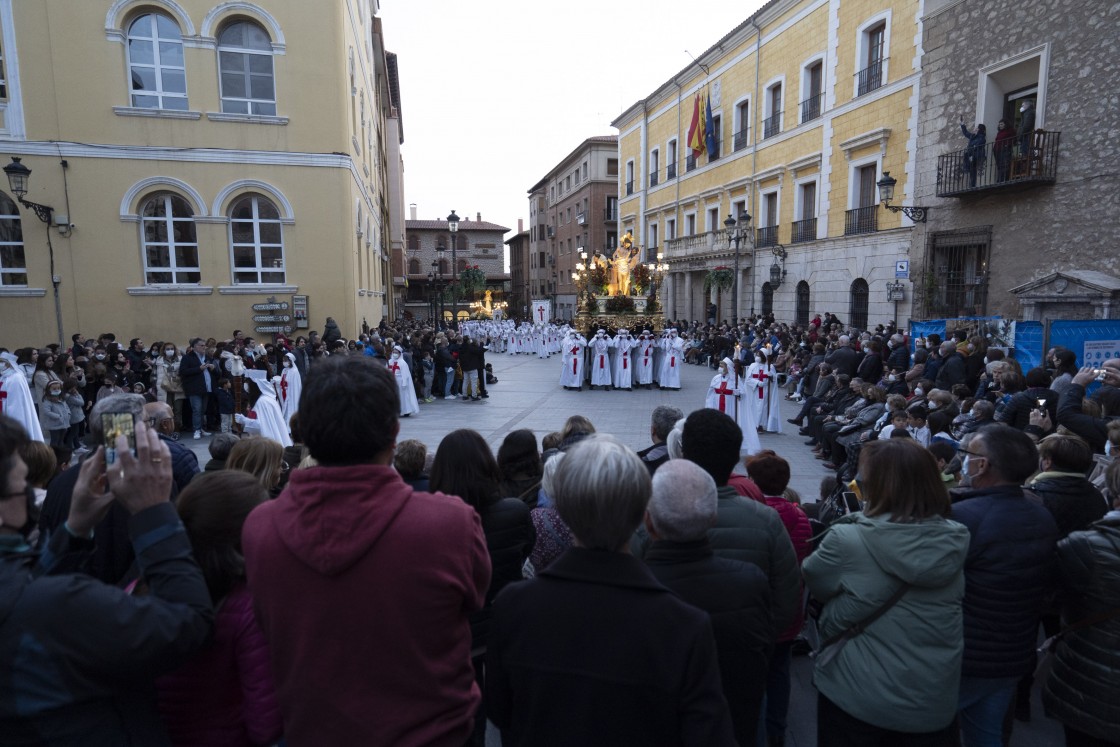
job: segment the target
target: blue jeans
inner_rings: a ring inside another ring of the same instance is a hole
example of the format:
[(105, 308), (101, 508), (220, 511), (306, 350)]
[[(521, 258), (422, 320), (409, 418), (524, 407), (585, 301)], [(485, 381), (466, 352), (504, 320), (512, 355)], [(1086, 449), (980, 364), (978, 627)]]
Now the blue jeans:
[(993, 679), (963, 676), (961, 680), (958, 708), (964, 747), (1002, 747), (1002, 729), (1004, 717), (1015, 694), (1019, 677)]
[(202, 395), (189, 395), (189, 399), (192, 413), (192, 422), (194, 431), (202, 431), (209, 397), (209, 394)]
[(445, 369), (444, 384), (444, 398), (450, 396), (453, 383), (455, 382), (454, 368)]
[(766, 731), (770, 739), (786, 736), (791, 684), (790, 673), (793, 641), (777, 642), (772, 655), (767, 675), (767, 688), (765, 718)]

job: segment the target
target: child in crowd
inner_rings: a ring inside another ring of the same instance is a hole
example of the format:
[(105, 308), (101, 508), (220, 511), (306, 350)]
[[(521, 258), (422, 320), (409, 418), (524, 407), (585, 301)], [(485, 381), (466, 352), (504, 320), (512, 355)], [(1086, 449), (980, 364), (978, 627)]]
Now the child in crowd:
[(233, 416), (235, 409), (235, 402), (232, 393), (230, 379), (226, 378), (221, 380), (219, 388), (216, 393), (220, 418), (220, 433), (230, 433)]

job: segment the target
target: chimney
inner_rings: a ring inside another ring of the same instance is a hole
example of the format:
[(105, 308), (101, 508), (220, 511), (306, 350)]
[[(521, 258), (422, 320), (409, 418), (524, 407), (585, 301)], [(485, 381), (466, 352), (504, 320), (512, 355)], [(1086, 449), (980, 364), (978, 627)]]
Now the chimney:
[(481, 213), (479, 212), (477, 213), (476, 214), (476, 221), (481, 222)]
[(522, 218), (518, 218), (518, 226), (517, 231), (519, 234), (523, 232), (523, 220)]
[(417, 218), (417, 203), (410, 203), (410, 219), (415, 221)]

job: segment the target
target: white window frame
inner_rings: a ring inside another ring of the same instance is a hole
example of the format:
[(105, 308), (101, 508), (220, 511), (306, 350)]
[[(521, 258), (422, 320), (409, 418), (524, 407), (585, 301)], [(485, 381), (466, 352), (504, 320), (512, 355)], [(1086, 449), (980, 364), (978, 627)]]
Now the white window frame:
[[(784, 74), (768, 80), (763, 89), (763, 110), (762, 125), (775, 114), (781, 115), (777, 133), (770, 137), (775, 137), (788, 129), (784, 116), (784, 110), (788, 102), (788, 89)], [(772, 91), (777, 86), (781, 86), (781, 109), (777, 112), (773, 112), (773, 100)]]
[[(825, 72), (826, 56), (824, 51), (809, 58), (802, 63), (800, 79), (800, 100), (797, 105), (798, 109), (798, 124), (808, 121), (815, 121), (823, 116), (827, 94)], [(811, 84), (810, 69), (818, 62), (821, 66), (821, 91), (820, 112), (814, 120), (806, 120), (802, 118), (802, 104), (808, 97), (811, 90)]]
[[(275, 53), (270, 45), (270, 51), (245, 47), (223, 46), (219, 40), (216, 48), (217, 54), (217, 69), (221, 110), (223, 114), (237, 114), (251, 116), (278, 116), (278, 84), (275, 67)], [(253, 55), (268, 59), (272, 84), (272, 99), (251, 98), (251, 88), (252, 74), (245, 71), (232, 71), (244, 76), (246, 85), (246, 97), (227, 96), (224, 91), (223, 78), (224, 69), (221, 61), (223, 52), (246, 55)], [(271, 42), (272, 37), (267, 28), (253, 19), (245, 18), (238, 18), (222, 26), (219, 37), (231, 26), (243, 23), (260, 29)], [(245, 102), (247, 111), (243, 112), (227, 111), (227, 102)], [(266, 109), (271, 107), (271, 111), (255, 111), (258, 105)]]
[(736, 228), (742, 228), (742, 226), (738, 225), (739, 217), (744, 212), (750, 212), (748, 205), (748, 201), (745, 197), (741, 199), (732, 201), (730, 206), (731, 212), (731, 217), (735, 218), (737, 222)]
[(689, 211), (684, 214), (685, 231), (688, 232), (684, 235), (691, 237), (696, 235), (697, 221), (697, 215), (695, 210)]
[(984, 122), (990, 132), (994, 132), (1001, 116), (1004, 97), (1009, 91), (1004, 90), (998, 80), (1002, 72), (1037, 58), (1038, 69), (1035, 108), (1035, 129), (1044, 129), (1045, 118), (1050, 50), (1050, 44), (1046, 43), (980, 69), (979, 74), (977, 100), (978, 121)]
[[(877, 176), (882, 174), (882, 154), (879, 153), (872, 156), (866, 157), (858, 160), (854, 159), (849, 162), (848, 187), (848, 210), (855, 209), (861, 207), (856, 199), (859, 183), (858, 170), (875, 163)], [(876, 199), (873, 204), (877, 204), (878, 200)]]
[[(733, 120), (732, 143), (732, 152), (734, 152), (734, 139), (737, 133), (741, 132), (745, 126), (742, 121), (741, 110), (742, 105), (747, 104), (749, 119), (754, 110), (751, 94), (748, 94), (741, 97), (734, 102), (732, 109)], [(743, 148), (749, 147), (751, 143), (752, 131), (753, 128), (749, 120), (746, 124), (747, 132)]]
[(647, 165), (647, 171), (651, 176), (659, 173), (660, 167), (660, 152), (658, 147), (654, 147), (649, 153)]
[(859, 73), (866, 68), (866, 60), (869, 44), (869, 31), (881, 23), (885, 23), (881, 81), (880, 88), (885, 88), (889, 79), (889, 70), (892, 12), (888, 9), (865, 20), (858, 28), (856, 34), (856, 50), (855, 69), (853, 73), (852, 94), (853, 98), (859, 98)]
[[(22, 220), (18, 205), (6, 194), (0, 192), (0, 209), (5, 200), (10, 203), (11, 213), (0, 215), (0, 220), (13, 220), (13, 232), (18, 229), (20, 241), (0, 241), (0, 252), (5, 249), (16, 247), (23, 256), (22, 266), (18, 266), (14, 262), (9, 265), (3, 261), (2, 253), (0, 253), (0, 289), (17, 288), (27, 288), (29, 281), (29, 274), (27, 266), (27, 254), (23, 239)], [(9, 281), (12, 277), (22, 275), (23, 283)]]
[(647, 226), (647, 249), (656, 249), (658, 246), (658, 241), (659, 227), (657, 221), (650, 221)]
[(635, 180), (635, 163), (633, 159), (627, 159), (625, 166), (625, 177), (623, 185), (623, 191), (625, 192), (628, 185), (630, 186), (630, 192), (623, 197), (632, 195), (640, 191), (640, 185), (634, 186)]
[[(169, 111), (185, 111), (189, 110), (187, 80), (185, 64), (185, 52), (182, 35), (182, 29), (174, 16), (152, 9), (140, 14), (129, 21), (125, 40), (126, 60), (130, 105), (136, 108)], [(155, 89), (150, 91), (138, 90), (133, 87), (133, 68), (141, 68), (154, 71)], [(147, 42), (151, 45), (152, 63), (134, 62), (132, 58), (132, 40)], [(163, 83), (164, 71), (181, 73), (183, 77), (183, 89), (182, 93), (165, 91)], [(161, 48), (163, 44), (177, 44), (183, 65), (167, 64), (163, 62)], [(170, 22), (179, 31), (176, 39), (159, 36), (158, 20), (159, 16)], [(151, 37), (133, 36), (132, 27), (147, 18)], [(138, 97), (156, 98), (156, 106), (145, 106), (137, 102)], [(181, 107), (167, 106), (165, 99), (175, 102), (183, 102)]]
[(707, 207), (705, 216), (707, 225), (706, 226), (708, 232), (717, 232), (722, 228), (722, 224), (720, 222), (720, 206), (718, 205)]
[[(673, 165), (675, 170), (677, 167), (677, 162), (679, 158), (679, 153), (678, 140), (675, 136), (666, 140), (666, 166)], [(675, 178), (679, 175), (675, 172), (673, 178)], [(667, 175), (666, 181), (668, 181), (668, 171), (666, 171)]]
[[(814, 175), (795, 180), (794, 185), (794, 209), (793, 214), (795, 222), (807, 219), (802, 216), (803, 208), (803, 187), (810, 183), (815, 185), (813, 211), (813, 218), (819, 218), (820, 204), (820, 174), (814, 174)], [(820, 221), (817, 222), (819, 228)]]
[(676, 238), (676, 218), (666, 218), (665, 222), (666, 224), (665, 241), (669, 241)]
[[(239, 195), (231, 201), (227, 213), (229, 219), (229, 234), (231, 280), (234, 285), (285, 285), (287, 280), (286, 261), (286, 253), (284, 248), (282, 212), (275, 202), (265, 195), (253, 192)], [(239, 242), (235, 244), (233, 229), (235, 223), (243, 223), (247, 221), (233, 219), (233, 211), (241, 201), (252, 198), (252, 215), (253, 239), (252, 243)], [(256, 264), (252, 267), (236, 267), (236, 251), (237, 247), (250, 247), (254, 249)], [(280, 244), (262, 243), (260, 237), (260, 228), (262, 223), (275, 224), (280, 232)], [(280, 249), (280, 267), (265, 267), (262, 263), (262, 249), (277, 247)], [(277, 213), (277, 218), (262, 219), (259, 215), (260, 200), (267, 201)], [(238, 280), (238, 274), (256, 273), (257, 282)], [(280, 273), (283, 277), (279, 280), (263, 280), (263, 275)]]
[[(757, 228), (773, 228), (780, 227), (781, 217), (781, 187), (777, 186), (763, 190), (759, 190), (759, 214), (755, 222)], [(765, 206), (767, 198), (773, 196), (775, 203), (775, 219), (773, 224), (761, 225), (766, 213)]]
[[(143, 285), (148, 286), (160, 286), (199, 285), (201, 281), (201, 262), (194, 211), (190, 201), (183, 196), (172, 192), (159, 192), (144, 197), (139, 204), (138, 214), (140, 218), (140, 244), (143, 274)], [(150, 265), (148, 251), (150, 247), (166, 247), (169, 261), (166, 266)], [(175, 223), (190, 223), (194, 234), (194, 241), (175, 241)], [(193, 248), (196, 258), (196, 265), (179, 265), (176, 256), (177, 248)], [(148, 224), (162, 225), (166, 234), (166, 241), (148, 241), (146, 228)], [(191, 214), (190, 218), (173, 218), (172, 200), (180, 200)], [(154, 217), (145, 216), (146, 206), (155, 201), (161, 201), (163, 205), (163, 215)], [(171, 282), (155, 282), (150, 280), (149, 276), (156, 273), (170, 273)], [(180, 273), (195, 273), (198, 278), (194, 280), (179, 280)]]

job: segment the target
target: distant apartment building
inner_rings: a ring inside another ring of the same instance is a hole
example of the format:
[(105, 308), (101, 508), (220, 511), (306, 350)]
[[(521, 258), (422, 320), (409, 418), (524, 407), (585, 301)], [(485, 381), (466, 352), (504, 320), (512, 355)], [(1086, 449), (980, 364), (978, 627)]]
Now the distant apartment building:
[(576, 314), (576, 287), (572, 278), (581, 249), (590, 256), (598, 252), (610, 254), (618, 245), (618, 138), (614, 136), (595, 136), (587, 139), (572, 151), (529, 190), (530, 216), (529, 265), (527, 270), (530, 299), (551, 299), (554, 317), (571, 320)]
[(505, 242), (508, 247), (511, 280), (508, 311), (511, 317), (525, 317), (528, 313), (528, 305), (531, 299), (529, 277), (527, 271), (529, 265), (530, 247), (530, 231), (523, 229), (523, 219), (518, 219), (518, 232)]

